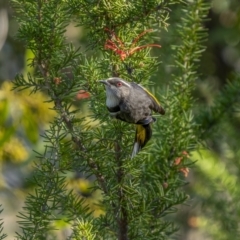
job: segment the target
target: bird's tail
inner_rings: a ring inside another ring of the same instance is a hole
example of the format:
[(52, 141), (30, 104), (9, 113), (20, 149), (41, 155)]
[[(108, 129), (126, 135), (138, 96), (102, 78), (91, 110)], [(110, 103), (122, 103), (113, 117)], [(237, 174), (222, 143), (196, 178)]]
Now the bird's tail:
[(150, 139), (152, 135), (152, 127), (150, 122), (149, 124), (143, 125), (137, 124), (136, 127), (135, 140), (132, 152), (132, 158), (143, 148)]

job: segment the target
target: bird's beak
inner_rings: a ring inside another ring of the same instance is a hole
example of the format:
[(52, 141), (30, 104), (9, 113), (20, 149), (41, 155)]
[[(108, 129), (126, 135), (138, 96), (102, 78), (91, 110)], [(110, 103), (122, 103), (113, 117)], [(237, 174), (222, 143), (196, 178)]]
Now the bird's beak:
[(108, 81), (106, 80), (99, 80), (98, 82), (102, 83), (107, 86), (108, 85), (109, 85)]

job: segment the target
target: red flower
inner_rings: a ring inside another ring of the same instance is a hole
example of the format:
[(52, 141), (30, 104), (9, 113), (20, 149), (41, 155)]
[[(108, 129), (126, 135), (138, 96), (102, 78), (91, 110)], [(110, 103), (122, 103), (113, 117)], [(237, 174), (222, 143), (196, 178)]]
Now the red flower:
[(118, 55), (119, 55), (121, 60), (123, 61), (126, 57), (130, 56), (136, 52), (144, 48), (151, 47), (158, 47), (160, 48), (161, 46), (157, 44), (147, 44), (142, 46), (138, 46), (134, 47), (141, 37), (147, 33), (147, 32), (151, 32), (154, 30), (150, 29), (145, 31), (138, 35), (132, 42), (129, 49), (126, 49), (122, 41), (118, 38), (114, 32), (106, 28), (104, 30), (110, 32), (113, 40), (111, 40), (107, 39), (105, 43), (105, 49), (109, 49), (113, 51)]
[(76, 100), (77, 98), (78, 100), (90, 98), (90, 93), (84, 90), (79, 90), (79, 91), (76, 96)]
[[(174, 161), (174, 165), (180, 165), (180, 164), (184, 157), (189, 157), (189, 155), (185, 150), (184, 152), (183, 150), (182, 155), (184, 155), (184, 156), (176, 158)], [(189, 168), (185, 167), (183, 167), (178, 170), (180, 171), (185, 175), (183, 176), (187, 177), (189, 172)]]

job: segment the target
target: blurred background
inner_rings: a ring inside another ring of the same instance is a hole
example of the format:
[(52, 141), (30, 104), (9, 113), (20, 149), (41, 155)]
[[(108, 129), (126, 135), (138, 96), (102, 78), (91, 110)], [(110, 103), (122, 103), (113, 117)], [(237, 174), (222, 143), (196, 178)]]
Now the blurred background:
[[(16, 215), (22, 208), (26, 194), (34, 188), (25, 179), (30, 178), (33, 170), (33, 162), (36, 158), (33, 149), (40, 152), (45, 148), (41, 135), (48, 126), (48, 122), (54, 117), (54, 112), (49, 110), (50, 104), (44, 102), (47, 98), (42, 94), (38, 93), (32, 97), (28, 91), (20, 92), (11, 91), (13, 79), (17, 73), (25, 73), (33, 71), (27, 67), (26, 59), (31, 58), (31, 52), (26, 49), (24, 45), (15, 38), (19, 26), (14, 19), (14, 11), (11, 7), (8, 0), (0, 0), (0, 7), (0, 172), (0, 203), (4, 209), (0, 217), (4, 220), (4, 230), (8, 235), (7, 239), (12, 239), (18, 229)], [(215, 123), (215, 133), (206, 137), (206, 147), (196, 152), (191, 152), (191, 158), (197, 161), (191, 170), (188, 179), (189, 183), (184, 190), (188, 192), (190, 199), (187, 206), (180, 206), (178, 214), (174, 218), (180, 229), (176, 237), (177, 240), (234, 239), (240, 239), (239, 233), (240, 211), (240, 188), (239, 184), (240, 176), (240, 115), (236, 111), (223, 117)], [(195, 111), (212, 106), (214, 102), (226, 85), (228, 81), (232, 81), (234, 73), (240, 73), (240, 0), (212, 0), (209, 18), (205, 25), (208, 30), (209, 37), (206, 43), (206, 49), (201, 59), (199, 71), (199, 78), (196, 83), (196, 89), (194, 93), (196, 98)], [(170, 75), (168, 69), (169, 46), (174, 42), (174, 32), (170, 30), (175, 26), (174, 14), (179, 14), (178, 7), (171, 12), (169, 32), (161, 32), (160, 41), (162, 50), (155, 50), (154, 55), (161, 54), (160, 58), (162, 65), (159, 71), (166, 82)], [(82, 196), (89, 197), (89, 202), (94, 204), (98, 197), (98, 192), (94, 195), (88, 195), (88, 188), (91, 184), (86, 180), (73, 176), (69, 176), (71, 183)], [(67, 27), (66, 38), (77, 46), (84, 45), (84, 32), (79, 28), (75, 28), (73, 23)], [(84, 106), (84, 99), (88, 97), (80, 92), (76, 99), (76, 104)], [(158, 84), (156, 76), (152, 79)], [(100, 213), (96, 211), (96, 216)]]

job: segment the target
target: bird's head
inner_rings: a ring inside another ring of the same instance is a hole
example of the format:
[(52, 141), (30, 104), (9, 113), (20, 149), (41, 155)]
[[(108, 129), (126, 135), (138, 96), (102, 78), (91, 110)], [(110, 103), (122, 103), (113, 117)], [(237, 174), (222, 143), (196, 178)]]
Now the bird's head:
[(113, 77), (105, 80), (102, 80), (98, 81), (104, 84), (106, 89), (106, 93), (107, 97), (114, 97), (120, 100), (120, 99), (129, 95), (132, 87), (129, 83), (120, 78), (116, 77)]

